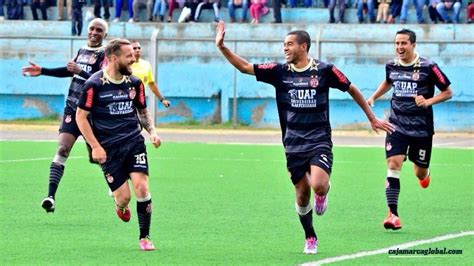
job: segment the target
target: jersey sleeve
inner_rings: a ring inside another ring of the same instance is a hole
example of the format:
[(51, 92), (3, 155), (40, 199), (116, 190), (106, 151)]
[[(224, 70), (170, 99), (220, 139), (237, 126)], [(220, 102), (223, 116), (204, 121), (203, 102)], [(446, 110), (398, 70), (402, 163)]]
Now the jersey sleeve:
[(451, 83), (449, 79), (447, 77), (439, 68), (437, 64), (433, 64), (430, 68), (430, 76), (429, 76), (433, 83), (442, 91), (446, 90), (449, 86)]
[(260, 64), (254, 64), (253, 66), (255, 74), (257, 81), (268, 83), (273, 85), (277, 84), (281, 76), (280, 73), (281, 65), (277, 63), (264, 63)]
[(144, 85), (141, 80), (137, 78), (136, 87), (135, 85), (136, 91), (136, 96), (133, 100), (135, 105), (137, 109), (144, 109), (147, 107), (146, 102), (145, 89)]
[(328, 64), (328, 69), (327, 69), (329, 84), (330, 87), (339, 89), (340, 90), (344, 92), (348, 90), (351, 83), (345, 75), (338, 69), (333, 65), (332, 64)]
[(390, 79), (390, 69), (389, 64), (386, 64), (385, 67), (385, 80), (386, 82), (391, 84), (392, 83), (394, 82)]
[(89, 111), (93, 108), (94, 102), (95, 88), (91, 82), (87, 81), (86, 81), (83, 86), (81, 95), (78, 102), (78, 107), (85, 110)]

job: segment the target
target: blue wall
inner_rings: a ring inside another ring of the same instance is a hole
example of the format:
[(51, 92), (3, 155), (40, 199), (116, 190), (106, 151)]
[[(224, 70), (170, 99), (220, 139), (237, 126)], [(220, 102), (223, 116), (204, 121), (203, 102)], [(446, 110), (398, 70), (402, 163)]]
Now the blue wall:
[[(229, 121), (233, 116), (233, 95), (237, 96), (237, 118), (239, 122), (258, 127), (278, 125), (274, 99), (274, 89), (269, 85), (255, 81), (255, 77), (238, 73), (223, 57), (214, 46), (215, 24), (205, 23), (184, 24), (170, 23), (110, 23), (109, 38), (124, 37), (141, 40), (146, 59), (150, 53), (150, 35), (156, 29), (160, 29), (157, 51), (158, 66), (156, 76), (160, 90), (174, 103), (170, 109), (164, 109), (158, 102), (157, 117), (158, 122), (202, 121), (212, 123)], [(384, 63), (394, 56), (392, 40), (395, 32), (400, 29), (401, 25), (317, 24), (262, 24), (258, 25), (240, 24), (228, 24), (226, 45), (251, 62), (282, 61), (282, 41), (288, 30), (305, 29), (310, 33), (313, 41), (310, 53), (314, 58), (319, 54), (321, 59), (336, 64), (365, 95), (369, 96), (384, 77)], [(51, 112), (60, 114), (70, 80), (50, 77), (22, 77), (20, 69), (30, 60), (46, 67), (57, 67), (65, 64), (85, 42), (85, 37), (69, 37), (69, 22), (3, 21), (0, 25), (1, 68), (0, 77), (0, 120), (49, 116)], [(419, 41), (417, 48), (421, 55), (430, 57), (436, 61), (451, 80), (454, 96), (450, 102), (435, 106), (437, 128), (449, 131), (459, 130), (472, 131), (474, 122), (472, 114), (474, 98), (473, 92), (474, 76), (474, 28), (470, 25), (450, 25), (406, 25), (417, 32)], [(367, 126), (366, 118), (347, 94), (334, 91), (331, 95), (331, 120), (335, 128), (358, 128)], [(388, 102), (381, 101), (374, 110), (380, 118), (388, 112)], [(318, 35), (321, 42), (318, 50), (316, 43)], [(343, 115), (350, 112), (351, 116)]]

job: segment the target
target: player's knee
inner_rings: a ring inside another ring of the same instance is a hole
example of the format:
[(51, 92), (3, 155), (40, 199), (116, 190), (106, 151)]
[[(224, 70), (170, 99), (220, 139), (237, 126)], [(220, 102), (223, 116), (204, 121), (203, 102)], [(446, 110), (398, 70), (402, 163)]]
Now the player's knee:
[(314, 192), (319, 196), (323, 196), (327, 194), (329, 187), (327, 183), (320, 183), (314, 188)]
[(131, 199), (131, 195), (128, 193), (129, 194), (121, 193), (116, 193), (115, 196), (115, 200), (118, 205), (123, 207), (128, 205)]
[(429, 175), (429, 169), (427, 168), (415, 167), (415, 174), (419, 179), (423, 179)]
[(70, 148), (66, 145), (62, 144), (60, 144), (57, 151), (57, 155), (68, 158), (70, 152)]
[(134, 188), (135, 192), (137, 195), (137, 197), (144, 197), (149, 194), (149, 190), (148, 185), (146, 182), (141, 182), (137, 184), (134, 184)]
[(297, 213), (301, 216), (308, 214), (312, 209), (312, 204), (309, 203), (309, 201), (305, 204), (302, 205), (305, 207), (303, 207), (297, 202), (295, 202), (295, 208)]

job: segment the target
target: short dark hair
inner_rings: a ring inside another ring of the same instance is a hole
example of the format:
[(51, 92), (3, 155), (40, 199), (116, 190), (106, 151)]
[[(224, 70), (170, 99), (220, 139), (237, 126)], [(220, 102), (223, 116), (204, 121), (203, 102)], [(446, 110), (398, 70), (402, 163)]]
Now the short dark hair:
[(114, 39), (110, 41), (109, 42), (106, 46), (105, 48), (105, 52), (108, 59), (109, 58), (113, 55), (120, 55), (120, 51), (122, 46), (127, 45), (131, 45), (130, 41), (126, 40), (128, 39), (123, 39), (117, 38), (119, 39)]
[(416, 43), (416, 33), (413, 31), (409, 29), (403, 29), (398, 31), (397, 31), (396, 35), (400, 34), (407, 35), (408, 35), (409, 39), (410, 42), (412, 43)]
[(311, 40), (309, 35), (308, 32), (307, 32), (303, 30), (295, 30), (290, 32), (286, 35), (295, 35), (298, 43), (299, 44), (307, 43), (307, 51), (308, 53), (311, 45)]

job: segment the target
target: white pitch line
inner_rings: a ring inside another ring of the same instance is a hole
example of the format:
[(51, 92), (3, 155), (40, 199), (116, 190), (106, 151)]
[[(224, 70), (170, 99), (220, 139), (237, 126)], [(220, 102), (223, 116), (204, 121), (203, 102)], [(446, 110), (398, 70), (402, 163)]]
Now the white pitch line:
[[(50, 160), (54, 159), (51, 157), (47, 157), (49, 158), (37, 158), (23, 159), (5, 160), (0, 160), (0, 163), (11, 163), (22, 162), (35, 161)], [(71, 156), (67, 158), (70, 159), (78, 159), (85, 158), (87, 157), (81, 156)]]
[(405, 249), (421, 245), (433, 243), (462, 237), (472, 235), (474, 235), (474, 231), (465, 231), (458, 233), (454, 233), (423, 240), (419, 240), (405, 243), (396, 245), (389, 247), (376, 250), (368, 251), (363, 251), (358, 253), (346, 255), (339, 256), (305, 263), (301, 264), (303, 266), (313, 266), (332, 263), (335, 262), (354, 259), (359, 258), (376, 255), (383, 254), (388, 254), (388, 250)]

